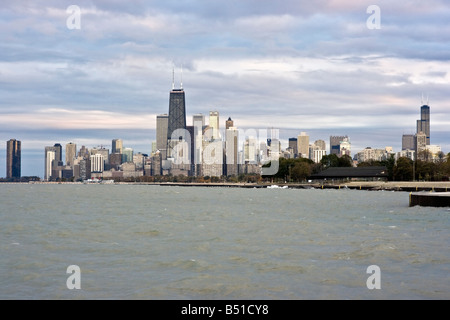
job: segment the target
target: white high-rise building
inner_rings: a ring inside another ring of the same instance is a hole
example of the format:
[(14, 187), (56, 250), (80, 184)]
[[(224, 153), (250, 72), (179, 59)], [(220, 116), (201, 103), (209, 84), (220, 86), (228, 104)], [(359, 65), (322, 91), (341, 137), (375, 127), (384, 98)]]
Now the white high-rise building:
[(97, 153), (90, 156), (91, 164), (91, 172), (94, 173), (102, 173), (104, 170), (104, 157), (102, 154), (98, 153)]
[(243, 149), (244, 151), (244, 161), (245, 163), (256, 164), (258, 161), (258, 143), (256, 139), (252, 137), (250, 137), (245, 140)]
[[(194, 143), (194, 163), (196, 166), (201, 164), (202, 160), (203, 140), (203, 129), (205, 125), (205, 119), (204, 115), (200, 114), (197, 114), (193, 116), (193, 125), (194, 129), (193, 131), (194, 137), (192, 137), (192, 139)], [(195, 175), (199, 175), (197, 167), (195, 167)]]
[(45, 177), (44, 177), (46, 181), (50, 180), (50, 179), (52, 175), (52, 171), (53, 165), (52, 167), (53, 162), (56, 158), (56, 152), (51, 150), (47, 150), (46, 153), (45, 173)]
[(321, 161), (322, 157), (326, 155), (326, 150), (321, 148), (324, 146), (321, 144), (318, 145), (314, 144), (312, 145), (310, 145), (309, 152), (309, 159), (310, 159), (316, 163), (318, 163)]
[(209, 118), (209, 127), (211, 128), (212, 132), (212, 138), (213, 140), (217, 140), (220, 139), (219, 128), (219, 112), (217, 111), (210, 111)]
[(347, 155), (351, 157), (351, 143), (349, 138), (347, 137), (345, 137), (340, 143), (340, 156), (342, 156)]

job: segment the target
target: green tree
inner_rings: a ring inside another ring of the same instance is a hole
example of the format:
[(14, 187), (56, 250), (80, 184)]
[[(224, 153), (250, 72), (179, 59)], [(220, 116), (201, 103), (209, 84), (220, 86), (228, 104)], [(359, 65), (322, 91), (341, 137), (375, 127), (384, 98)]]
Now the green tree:
[(339, 163), (338, 161), (339, 167), (351, 167), (353, 166), (353, 162), (352, 158), (348, 155), (343, 155), (343, 156), (339, 158)]
[(329, 154), (331, 155), (327, 155), (323, 156), (320, 162), (323, 166), (325, 169), (331, 167), (339, 167), (339, 157), (335, 154)]
[(393, 177), (395, 181), (411, 181), (413, 176), (412, 160), (408, 158), (404, 157), (400, 157), (397, 161), (396, 165), (394, 166), (393, 173)]
[(395, 164), (396, 162), (393, 154), (391, 154), (389, 158), (387, 160), (383, 161), (382, 162), (383, 165), (386, 166), (386, 167), (388, 171), (388, 180), (390, 181), (394, 180), (394, 170)]
[(325, 169), (331, 167), (351, 167), (353, 166), (353, 162), (350, 156), (346, 155), (344, 155), (341, 157), (339, 157), (335, 154), (329, 154), (331, 155), (327, 155), (323, 156), (320, 163), (322, 164)]
[(311, 165), (305, 162), (297, 162), (293, 167), (291, 170), (291, 179), (295, 181), (302, 181), (309, 177), (311, 174), (311, 169), (312, 171)]

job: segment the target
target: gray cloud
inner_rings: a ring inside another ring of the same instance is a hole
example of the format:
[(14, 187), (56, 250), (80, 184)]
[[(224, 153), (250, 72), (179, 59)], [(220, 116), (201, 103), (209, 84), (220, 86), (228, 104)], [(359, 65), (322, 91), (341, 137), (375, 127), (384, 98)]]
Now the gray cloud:
[[(183, 63), (183, 81), (186, 93), (188, 115), (219, 110), (222, 117), (232, 116), (238, 126), (280, 127), (285, 139), (303, 130), (309, 131), (318, 138), (326, 140), (330, 134), (351, 134), (356, 147), (391, 145), (398, 150), (403, 131), (414, 132), (422, 92), (429, 94), (432, 111), (432, 134), (436, 132), (433, 142), (448, 148), (448, 134), (450, 100), (448, 94), (450, 59), (448, 51), (450, 6), (444, 0), (395, 2), (380, 0), (382, 30), (366, 29), (367, 7), (372, 1), (262, 1), (151, 1), (76, 1), (82, 10), (81, 30), (66, 29), (67, 7), (74, 1), (31, 1), (21, 2), (6, 0), (0, 6), (0, 122), (3, 140), (15, 137), (28, 141), (53, 141), (63, 143), (78, 139), (87, 141), (88, 136), (103, 141), (122, 135), (143, 151), (149, 152), (154, 126), (153, 115), (167, 112), (172, 78), (172, 65), (176, 65), (176, 83), (180, 82), (180, 68)], [(58, 129), (49, 128), (57, 120), (63, 122)], [(122, 130), (114, 134), (114, 128), (108, 129), (109, 122)], [(30, 144), (30, 148), (43, 149), (44, 145)], [(74, 123), (77, 113), (84, 123)], [(45, 110), (58, 110), (53, 114), (44, 114)], [(148, 133), (142, 131), (148, 121)], [(84, 128), (76, 130), (78, 124)]]

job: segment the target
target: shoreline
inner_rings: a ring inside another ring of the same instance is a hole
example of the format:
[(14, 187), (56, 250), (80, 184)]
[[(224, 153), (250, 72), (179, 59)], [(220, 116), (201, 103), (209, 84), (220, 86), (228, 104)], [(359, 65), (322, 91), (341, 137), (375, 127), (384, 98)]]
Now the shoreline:
[[(240, 188), (266, 188), (271, 186), (286, 187), (293, 189), (349, 189), (356, 190), (379, 191), (383, 190), (388, 191), (393, 191), (416, 192), (422, 191), (441, 192), (450, 192), (450, 182), (400, 182), (393, 181), (387, 182), (373, 181), (375, 182), (361, 181), (354, 181), (343, 183), (329, 183), (325, 184), (317, 183), (259, 183), (195, 183), (173, 182), (117, 182), (112, 184), (117, 185), (146, 185), (169, 186), (192, 187), (217, 187)], [(39, 185), (71, 185), (94, 184), (103, 184), (100, 183), (66, 182), (5, 182), (0, 184), (16, 184)]]

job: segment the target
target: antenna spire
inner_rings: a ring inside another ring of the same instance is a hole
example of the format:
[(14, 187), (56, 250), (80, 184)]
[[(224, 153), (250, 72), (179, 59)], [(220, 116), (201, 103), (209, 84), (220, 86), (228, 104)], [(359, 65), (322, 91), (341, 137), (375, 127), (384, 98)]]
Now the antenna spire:
[(423, 93), (422, 91), (421, 104), (423, 105), (424, 104)]
[(427, 105), (429, 105), (429, 96), (427, 92)]
[(180, 89), (183, 89), (183, 68), (181, 63), (181, 80)]
[(174, 66), (173, 64), (172, 73), (172, 89), (173, 91), (175, 87), (174, 84)]

